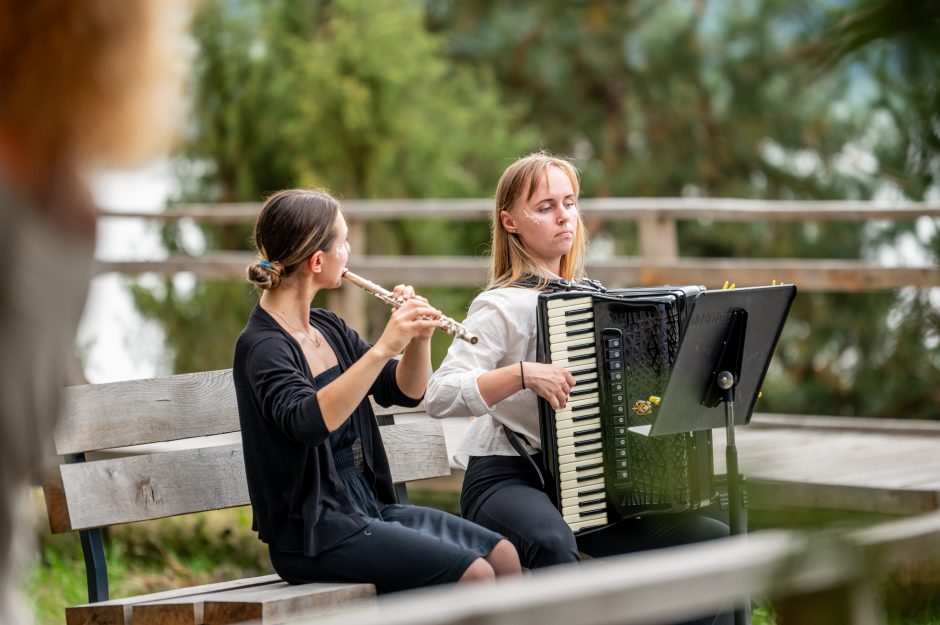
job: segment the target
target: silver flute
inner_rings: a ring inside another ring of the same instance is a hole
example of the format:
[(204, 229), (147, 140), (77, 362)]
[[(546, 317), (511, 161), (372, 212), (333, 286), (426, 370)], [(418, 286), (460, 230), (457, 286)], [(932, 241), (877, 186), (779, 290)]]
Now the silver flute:
[[(404, 299), (396, 296), (386, 289), (344, 268), (342, 277), (363, 289), (394, 308), (398, 308), (404, 303)], [(478, 337), (471, 333), (468, 329), (452, 318), (441, 315), (439, 328), (454, 337), (475, 345), (478, 341)]]

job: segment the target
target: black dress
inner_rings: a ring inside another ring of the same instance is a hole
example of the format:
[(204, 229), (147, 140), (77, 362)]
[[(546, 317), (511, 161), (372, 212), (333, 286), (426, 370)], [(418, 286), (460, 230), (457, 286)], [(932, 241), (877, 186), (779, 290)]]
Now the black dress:
[[(380, 593), (432, 585), (456, 582), (475, 559), (489, 554), (502, 536), (457, 516), (438, 510), (416, 506), (382, 503), (362, 473), (363, 465), (362, 445), (355, 420), (350, 419), (330, 434), (328, 443), (339, 479), (353, 508), (367, 523), (366, 527), (314, 556), (271, 548), (270, 555), (276, 572), (288, 583), (303, 583), (327, 581), (373, 582)], [(317, 375), (313, 384), (320, 389), (335, 379), (342, 371), (336, 366)]]

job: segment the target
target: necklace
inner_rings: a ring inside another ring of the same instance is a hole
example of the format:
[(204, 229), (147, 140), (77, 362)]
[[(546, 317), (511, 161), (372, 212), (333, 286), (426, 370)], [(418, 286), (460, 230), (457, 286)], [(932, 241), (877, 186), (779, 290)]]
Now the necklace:
[(314, 330), (314, 335), (312, 338), (308, 332), (304, 330), (291, 325), (281, 313), (272, 310), (272, 312), (280, 318), (288, 328), (295, 332), (299, 332), (302, 336), (313, 342), (318, 349), (322, 344), (319, 332), (311, 326), (309, 327)]

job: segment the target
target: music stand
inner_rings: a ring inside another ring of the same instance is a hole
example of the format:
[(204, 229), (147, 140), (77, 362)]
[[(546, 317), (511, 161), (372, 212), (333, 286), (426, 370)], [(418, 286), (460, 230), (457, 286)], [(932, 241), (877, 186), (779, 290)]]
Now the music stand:
[[(725, 427), (730, 530), (732, 535), (745, 533), (734, 426), (748, 423), (796, 291), (793, 285), (706, 291), (696, 299), (680, 342), (678, 353), (662, 396), (657, 416), (649, 431), (650, 436)], [(735, 612), (735, 622), (740, 625), (749, 621), (746, 610)]]

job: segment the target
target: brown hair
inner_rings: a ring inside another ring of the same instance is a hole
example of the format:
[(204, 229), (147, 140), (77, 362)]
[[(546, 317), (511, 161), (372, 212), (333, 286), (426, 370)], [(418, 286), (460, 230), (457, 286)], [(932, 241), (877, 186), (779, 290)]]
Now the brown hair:
[[(491, 231), (491, 261), (489, 283), (489, 288), (511, 286), (523, 277), (535, 277), (540, 285), (546, 284), (550, 275), (525, 249), (517, 236), (506, 231), (500, 216), (501, 211), (511, 212), (519, 198), (531, 199), (538, 185), (551, 167), (558, 167), (568, 176), (577, 198), (580, 192), (578, 170), (567, 160), (544, 151), (539, 151), (520, 158), (508, 167), (501, 176), (496, 188), (495, 209), (492, 216)], [(560, 277), (567, 280), (580, 280), (584, 275), (584, 253), (586, 245), (586, 237), (584, 224), (579, 213), (577, 231), (571, 250), (561, 258)]]
[(337, 234), (334, 225), (340, 210), (339, 202), (325, 190), (288, 189), (277, 192), (267, 198), (257, 218), (252, 239), (260, 259), (247, 267), (247, 281), (262, 290), (277, 289), (283, 276), (290, 275), (307, 259), (317, 251), (329, 248), (334, 242)]
[(65, 156), (82, 165), (131, 164), (153, 156), (169, 146), (174, 122), (182, 116), (183, 62), (169, 62), (180, 59), (179, 31), (185, 2), (157, 0), (0, 0), (0, 125), (15, 132), (22, 143), (34, 151), (28, 157), (46, 163)]

